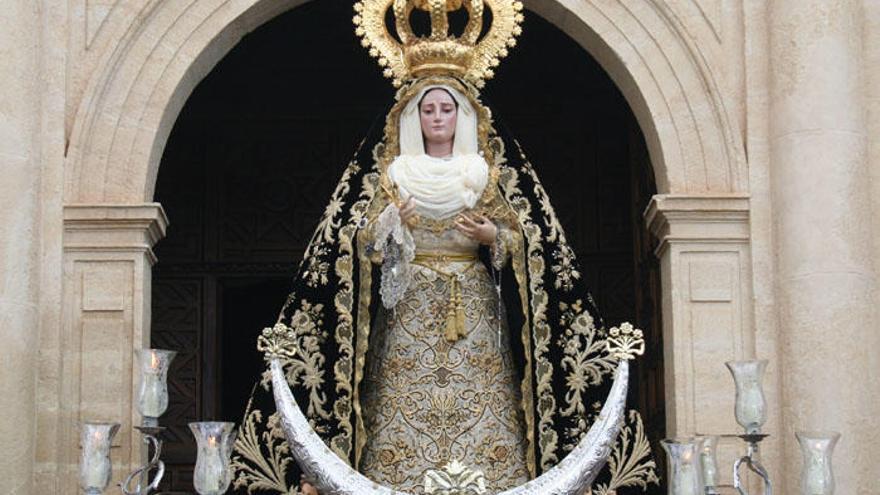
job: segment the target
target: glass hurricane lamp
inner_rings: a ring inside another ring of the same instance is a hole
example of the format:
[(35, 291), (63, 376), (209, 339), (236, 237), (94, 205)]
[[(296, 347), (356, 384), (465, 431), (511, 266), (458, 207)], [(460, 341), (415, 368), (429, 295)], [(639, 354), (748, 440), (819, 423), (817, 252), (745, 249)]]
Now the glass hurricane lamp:
[(195, 489), (201, 495), (219, 495), (225, 493), (233, 477), (233, 473), (230, 467), (230, 460), (236, 436), (233, 423), (227, 422), (195, 422), (189, 424), (197, 442), (197, 459), (193, 479)]
[(107, 487), (110, 481), (112, 473), (112, 466), (110, 456), (110, 450), (113, 438), (121, 425), (117, 423), (86, 422), (81, 425), (81, 440), (80, 485), (87, 495), (100, 495)]
[(759, 434), (767, 418), (767, 407), (762, 385), (763, 377), (767, 364), (767, 360), (744, 360), (742, 361), (730, 361), (725, 363), (733, 376), (736, 385), (735, 416), (739, 425), (743, 427), (747, 434)]

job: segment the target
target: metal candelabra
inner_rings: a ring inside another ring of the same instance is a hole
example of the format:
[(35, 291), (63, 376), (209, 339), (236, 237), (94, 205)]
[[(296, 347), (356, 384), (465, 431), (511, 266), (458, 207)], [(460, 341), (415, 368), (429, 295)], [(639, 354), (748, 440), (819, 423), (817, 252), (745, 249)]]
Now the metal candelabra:
[(733, 479), (734, 487), (740, 495), (748, 495), (748, 492), (743, 488), (740, 473), (740, 468), (744, 464), (753, 472), (757, 474), (763, 481), (763, 491), (764, 495), (772, 495), (772, 485), (767, 471), (763, 466), (758, 459), (759, 447), (759, 443), (770, 435), (758, 433), (737, 435), (748, 444), (747, 454), (734, 462)]
[[(158, 426), (137, 426), (135, 427), (143, 436), (143, 442), (148, 445), (148, 449), (152, 449), (153, 453), (147, 463), (134, 471), (120, 484), (123, 494), (128, 495), (147, 495), (157, 489), (164, 475), (165, 466), (163, 461), (160, 460), (163, 442), (160, 438), (161, 434), (166, 428)], [(150, 480), (150, 471), (156, 470), (155, 476)], [(134, 487), (131, 483), (135, 483)]]

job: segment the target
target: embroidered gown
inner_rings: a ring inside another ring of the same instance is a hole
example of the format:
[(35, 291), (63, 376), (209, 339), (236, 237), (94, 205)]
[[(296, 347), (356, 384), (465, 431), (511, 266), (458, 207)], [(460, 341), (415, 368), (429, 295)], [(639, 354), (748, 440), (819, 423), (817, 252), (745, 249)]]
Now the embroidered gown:
[[(284, 363), (288, 383), (315, 430), (324, 437), (329, 448), (377, 482), (393, 488), (422, 494), (425, 470), (440, 469), (451, 459), (484, 472), (488, 490), (505, 490), (554, 467), (577, 443), (596, 418), (616, 361), (607, 351), (603, 324), (564, 233), (536, 173), (512, 137), (492, 127), (490, 110), (480, 103), (475, 90), (452, 78), (428, 77), (402, 89), (382, 128), (373, 130), (343, 174), (308, 247), (277, 322), (295, 334), (292, 344), (298, 352)], [(430, 218), (417, 210), (423, 221), (406, 234), (421, 258), (409, 258), (408, 286), (395, 293), (395, 305), (376, 302), (376, 284), (383, 299), (388, 263), (374, 256), (375, 226), (390, 202), (399, 203), (407, 186), (391, 176), (398, 158), (424, 154), (417, 103), (424, 92), (438, 85), (450, 89), (459, 106), (453, 153), (458, 158), (484, 156), (482, 169), (459, 170), (460, 184), (440, 184), (433, 176), (424, 180), (424, 194), (440, 193), (434, 205), (450, 208)], [(249, 401), (234, 453), (236, 494), (293, 493), (302, 479), (282, 430), (266, 372)], [(633, 411), (627, 417), (615, 471), (604, 470), (594, 487), (615, 487), (620, 494), (637, 492), (657, 478), (641, 419)], [(492, 250), (492, 266), (506, 261), (505, 282), (516, 293), (504, 293), (509, 319), (504, 319), (487, 266), (471, 257), (479, 246), (456, 230), (450, 219), (471, 208), (495, 221), (501, 233)], [(448, 339), (450, 308), (455, 309), (455, 338)], [(458, 188), (458, 207), (445, 193)], [(425, 254), (459, 254), (440, 259)], [(462, 273), (460, 288), (452, 282)]]
[[(423, 221), (411, 229), (416, 255), (409, 268), (410, 281), (399, 302), (390, 310), (384, 310), (374, 322), (363, 387), (364, 422), (368, 433), (359, 469), (368, 477), (381, 484), (414, 493), (423, 493), (425, 470), (440, 469), (453, 459), (484, 473), (487, 486), (500, 491), (520, 485), (529, 479), (526, 456), (527, 445), (519, 384), (512, 357), (506, 321), (495, 285), (485, 264), (477, 258), (478, 243), (459, 232), (448, 218), (443, 221)], [(493, 247), (493, 264), (503, 264), (505, 255), (500, 246)], [(449, 336), (451, 318), (462, 317), (458, 330)], [(498, 225), (503, 236), (507, 227)]]

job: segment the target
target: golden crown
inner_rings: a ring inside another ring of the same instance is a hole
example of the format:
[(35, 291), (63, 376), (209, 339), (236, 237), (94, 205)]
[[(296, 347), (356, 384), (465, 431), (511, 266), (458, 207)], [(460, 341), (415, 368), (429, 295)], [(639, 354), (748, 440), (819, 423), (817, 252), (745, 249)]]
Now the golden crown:
[[(517, 0), (361, 0), (353, 5), (356, 13), (353, 20), (362, 44), (384, 69), (383, 74), (392, 79), (396, 88), (411, 79), (431, 75), (450, 75), (462, 78), (480, 88), (485, 80), (494, 77), (494, 69), (516, 43), (516, 37), (521, 33), (522, 3)], [(426, 37), (417, 36), (412, 29), (411, 14), (415, 8), (429, 13), (432, 33)], [(460, 37), (449, 34), (449, 13), (463, 8), (468, 12), (468, 22)], [(386, 14), (390, 8), (393, 13), (398, 39), (390, 33), (386, 25)], [(487, 6), (492, 15), (491, 26), (482, 38), (484, 10)]]

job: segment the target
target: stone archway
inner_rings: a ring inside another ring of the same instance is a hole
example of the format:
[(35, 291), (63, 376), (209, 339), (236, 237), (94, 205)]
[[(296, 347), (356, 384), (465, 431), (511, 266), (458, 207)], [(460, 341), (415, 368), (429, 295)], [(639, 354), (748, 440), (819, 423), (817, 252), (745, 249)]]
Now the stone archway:
[[(74, 123), (65, 181), (66, 204), (150, 202), (161, 152), (177, 114), (196, 84), (242, 36), (279, 13), (302, 4), (305, 0), (189, 0), (180, 2), (153, 2), (138, 15), (116, 49), (109, 53), (88, 88)], [(738, 128), (721, 95), (720, 84), (707, 61), (712, 57), (695, 46), (682, 26), (680, 15), (658, 0), (641, 0), (628, 7), (618, 3), (530, 0), (525, 5), (569, 34), (599, 61), (621, 88), (643, 129), (656, 172), (658, 192), (672, 194), (741, 193), (746, 190), (745, 158)]]
[[(119, 471), (140, 460), (139, 439), (129, 432), (136, 415), (131, 399), (135, 382), (131, 349), (148, 343), (150, 267), (155, 260), (151, 247), (162, 237), (167, 221), (159, 204), (151, 203), (161, 154), (175, 118), (194, 87), (243, 35), (282, 12), (302, 4), (305, 0), (190, 0), (170, 2), (151, 0), (140, 10), (115, 11), (117, 44), (102, 57), (75, 115), (65, 169), (64, 332), (69, 335), (63, 359), (64, 372), (73, 378), (57, 389), (63, 405), (56, 418), (63, 449), (59, 464), (76, 465), (77, 443), (73, 421), (87, 413), (92, 417), (123, 418)], [(715, 369), (718, 362), (754, 354), (746, 167), (739, 128), (720, 90), (722, 85), (709, 62), (719, 55), (695, 44), (688, 29), (711, 29), (711, 25), (685, 24), (682, 20), (700, 11), (696, 3), (684, 2), (674, 10), (659, 0), (620, 2), (557, 0), (527, 0), (526, 6), (561, 28), (594, 56), (620, 87), (644, 131), (660, 192), (646, 212), (647, 220), (660, 239), (667, 395), (667, 430), (670, 435), (730, 429), (726, 406), (733, 403), (723, 371)], [(64, 485), (74, 487), (75, 475), (58, 469), (66, 474)]]

